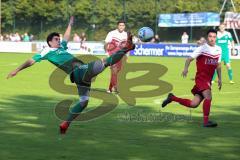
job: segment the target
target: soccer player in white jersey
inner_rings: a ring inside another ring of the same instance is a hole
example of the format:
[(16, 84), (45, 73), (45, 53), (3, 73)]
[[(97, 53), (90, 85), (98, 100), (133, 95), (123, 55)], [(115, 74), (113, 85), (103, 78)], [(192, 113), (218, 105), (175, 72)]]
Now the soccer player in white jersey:
[(177, 102), (182, 105), (191, 108), (196, 108), (203, 100), (203, 126), (206, 127), (216, 127), (217, 123), (210, 121), (209, 120), (209, 116), (211, 104), (212, 97), (211, 88), (211, 81), (216, 68), (218, 76), (218, 82), (219, 90), (220, 90), (222, 85), (221, 76), (221, 49), (220, 47), (216, 45), (217, 31), (213, 29), (210, 29), (207, 33), (207, 43), (198, 47), (190, 57), (186, 60), (184, 69), (181, 76), (186, 77), (187, 75), (189, 66), (191, 62), (195, 59), (196, 59), (197, 72), (196, 71), (195, 81), (195, 85), (191, 91), (194, 96), (193, 100), (180, 98), (176, 96), (171, 93), (169, 93), (168, 97), (163, 101), (162, 106), (163, 107), (174, 101), (175, 102)]
[[(122, 47), (126, 41), (127, 39), (127, 32), (125, 32), (125, 23), (123, 20), (119, 20), (117, 24), (117, 29), (114, 30), (109, 32), (106, 37), (105, 42), (105, 49), (107, 53), (109, 56), (111, 55)], [(108, 89), (108, 92), (114, 92), (118, 93), (118, 79), (119, 73), (122, 67), (123, 62), (121, 61), (127, 58), (126, 57), (122, 59), (122, 60), (115, 64), (110, 67), (111, 71), (111, 75), (110, 82)]]

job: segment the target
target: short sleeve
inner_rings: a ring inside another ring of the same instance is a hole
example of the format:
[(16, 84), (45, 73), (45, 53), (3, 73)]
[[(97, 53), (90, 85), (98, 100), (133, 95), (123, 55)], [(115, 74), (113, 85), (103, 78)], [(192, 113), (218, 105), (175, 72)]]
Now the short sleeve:
[(111, 32), (109, 32), (106, 37), (105, 42), (106, 43), (110, 43), (112, 40), (112, 36)]
[(68, 49), (67, 45), (67, 41), (66, 40), (62, 40), (61, 45), (61, 47), (65, 49), (65, 50)]
[(44, 56), (48, 54), (46, 53), (50, 53), (48, 52), (50, 51), (48, 47), (44, 48), (40, 53), (36, 53), (32, 58), (34, 61), (39, 62), (44, 59)]
[(205, 46), (204, 45), (197, 47), (194, 51), (194, 52), (189, 56), (195, 59), (196, 58), (200, 55), (202, 54), (202, 46)]
[(41, 55), (37, 53), (38, 54), (36, 54), (31, 58), (36, 62), (40, 62), (42, 59)]

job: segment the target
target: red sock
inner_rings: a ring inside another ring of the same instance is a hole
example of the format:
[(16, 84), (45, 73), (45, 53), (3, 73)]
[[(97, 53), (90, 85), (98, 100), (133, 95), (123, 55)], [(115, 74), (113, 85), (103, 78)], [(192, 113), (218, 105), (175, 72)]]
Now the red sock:
[(207, 99), (205, 99), (203, 103), (203, 114), (204, 116), (203, 121), (204, 119), (204, 124), (207, 124), (208, 123), (208, 119), (210, 111), (211, 104), (211, 100)]
[(112, 93), (112, 89), (114, 85), (113, 86), (114, 80), (114, 74), (111, 73), (111, 77), (109, 87), (109, 89)]
[(185, 107), (190, 107), (191, 109), (191, 101), (192, 100), (179, 98), (175, 96), (172, 96), (171, 100), (179, 103), (182, 105), (187, 106)]
[(117, 83), (117, 74), (112, 74), (112, 80), (111, 78), (112, 87), (116, 87)]

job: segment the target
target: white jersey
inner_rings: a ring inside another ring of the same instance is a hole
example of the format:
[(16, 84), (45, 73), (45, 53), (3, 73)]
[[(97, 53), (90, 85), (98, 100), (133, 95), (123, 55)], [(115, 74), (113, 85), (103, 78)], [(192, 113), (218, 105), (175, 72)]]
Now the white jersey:
[(222, 51), (220, 47), (216, 45), (214, 46), (209, 46), (206, 42), (204, 45), (200, 46), (194, 50), (193, 54), (190, 56), (195, 59), (199, 57), (201, 55), (203, 55), (209, 57), (218, 57), (218, 62), (221, 62), (221, 55)]
[(124, 32), (119, 32), (117, 28), (116, 30), (110, 31), (107, 36), (105, 40), (106, 43), (111, 43), (113, 41), (120, 42), (128, 40), (127, 39), (127, 32), (123, 31)]

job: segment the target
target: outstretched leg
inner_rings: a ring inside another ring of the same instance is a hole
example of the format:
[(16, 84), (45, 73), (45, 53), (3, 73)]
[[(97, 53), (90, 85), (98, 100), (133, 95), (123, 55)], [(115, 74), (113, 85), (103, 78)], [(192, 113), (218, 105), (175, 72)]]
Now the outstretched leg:
[(61, 134), (65, 134), (69, 126), (74, 119), (78, 116), (79, 116), (82, 111), (87, 107), (88, 103), (90, 88), (90, 87), (83, 86), (78, 84), (77, 87), (78, 87), (78, 91), (80, 98), (79, 102), (77, 103), (71, 108), (65, 121), (62, 122), (60, 126), (60, 132)]
[(163, 107), (167, 106), (170, 103), (174, 101), (175, 102), (177, 102), (182, 105), (189, 108), (195, 108), (200, 104), (203, 99), (200, 95), (196, 94), (192, 100), (188, 99), (180, 98), (176, 96), (171, 93), (169, 93), (168, 97), (163, 101), (162, 106)]
[(91, 62), (88, 65), (88, 69), (86, 70), (86, 74), (84, 78), (83, 77), (83, 81), (91, 81), (92, 78), (96, 76), (103, 71), (106, 67), (111, 66), (115, 64), (121, 60), (124, 56), (127, 53), (135, 48), (135, 46), (132, 42), (132, 36), (129, 32), (128, 35), (128, 40), (123, 48), (116, 52), (110, 56), (101, 60), (101, 61), (99, 60)]
[(132, 37), (131, 33), (128, 33), (128, 38), (126, 43), (124, 47), (115, 53), (108, 57), (104, 59), (103, 58), (103, 62), (105, 66), (105, 67), (113, 65), (120, 61), (126, 53), (127, 53), (131, 50), (135, 49), (135, 46), (132, 41)]

